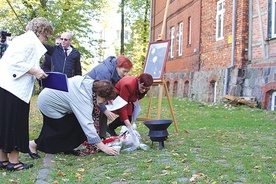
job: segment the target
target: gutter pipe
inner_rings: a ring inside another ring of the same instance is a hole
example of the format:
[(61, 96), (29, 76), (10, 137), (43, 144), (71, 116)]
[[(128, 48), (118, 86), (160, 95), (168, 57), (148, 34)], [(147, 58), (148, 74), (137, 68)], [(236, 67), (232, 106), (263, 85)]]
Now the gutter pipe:
[(233, 68), (234, 68), (235, 52), (236, 33), (236, 0), (233, 0), (232, 15), (232, 43), (231, 60), (231, 65), (226, 68), (225, 72), (225, 76), (223, 92), (223, 96), (225, 96), (227, 94), (229, 81), (230, 70)]

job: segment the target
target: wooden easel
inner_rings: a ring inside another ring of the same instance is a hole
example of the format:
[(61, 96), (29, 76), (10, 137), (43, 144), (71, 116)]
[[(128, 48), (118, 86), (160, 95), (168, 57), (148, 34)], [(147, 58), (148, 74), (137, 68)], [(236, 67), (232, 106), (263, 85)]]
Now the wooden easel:
[[(153, 83), (150, 96), (150, 99), (146, 116), (146, 118), (137, 118), (137, 120), (143, 121), (152, 120), (156, 120), (160, 119), (161, 112), (161, 108), (163, 95), (163, 88), (164, 86), (165, 90), (166, 97), (168, 101), (174, 125), (176, 132), (178, 132), (178, 126), (175, 118), (169, 93), (168, 88), (164, 79), (164, 77), (162, 77), (162, 80), (154, 80)], [(150, 118), (150, 112), (153, 98), (155, 90), (154, 90), (157, 85), (159, 87), (158, 96), (158, 103), (157, 114), (157, 118)], [(167, 0), (163, 21), (161, 33), (162, 34), (158, 35), (157, 41), (159, 41), (163, 40), (163, 33), (165, 28), (167, 13), (168, 8), (169, 4), (169, 0)]]
[[(150, 95), (150, 98), (147, 113), (145, 118), (137, 118), (138, 121), (140, 121), (156, 120), (160, 119), (161, 112), (161, 108), (163, 96), (163, 86), (165, 89), (166, 98), (167, 98), (174, 125), (176, 132), (178, 132), (178, 126), (175, 117), (174, 112), (173, 110), (171, 101), (169, 92), (166, 84), (164, 80), (160, 81), (154, 81), (152, 87)], [(158, 94), (158, 103), (157, 112), (157, 116), (156, 118), (152, 118), (150, 117), (153, 95), (154, 97), (155, 87), (159, 87)]]

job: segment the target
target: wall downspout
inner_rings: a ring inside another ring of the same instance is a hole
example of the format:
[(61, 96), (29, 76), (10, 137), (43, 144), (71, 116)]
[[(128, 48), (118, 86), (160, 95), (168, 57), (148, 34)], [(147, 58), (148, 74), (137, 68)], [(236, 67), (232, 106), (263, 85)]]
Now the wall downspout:
[[(154, 1), (153, 3), (154, 0), (149, 1), (151, 2), (150, 5), (150, 11), (151, 9), (150, 14), (150, 28), (149, 37), (149, 41), (152, 41), (152, 38), (154, 38), (154, 33), (153, 33), (155, 30), (156, 29), (151, 26), (155, 24), (153, 23), (156, 21), (152, 20), (156, 18), (155, 17), (155, 12), (151, 11), (153, 10)], [(155, 6), (154, 9), (155, 11)], [(153, 14), (154, 16), (152, 16)]]
[(231, 60), (231, 65), (226, 68), (225, 72), (225, 76), (223, 92), (223, 96), (225, 96), (227, 94), (229, 82), (230, 71), (233, 67), (234, 69), (235, 52), (236, 33), (236, 0), (233, 0), (232, 15), (232, 43)]

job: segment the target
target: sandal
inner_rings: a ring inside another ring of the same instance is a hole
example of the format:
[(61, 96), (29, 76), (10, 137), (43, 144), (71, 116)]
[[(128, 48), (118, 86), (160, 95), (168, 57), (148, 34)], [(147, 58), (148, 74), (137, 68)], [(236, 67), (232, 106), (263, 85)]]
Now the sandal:
[[(3, 169), (7, 167), (9, 161), (8, 160), (6, 161), (0, 161), (0, 169)], [(6, 164), (5, 165), (5, 163), (6, 163)]]
[(7, 170), (10, 171), (18, 171), (31, 168), (32, 166), (33, 168), (33, 164), (25, 164), (21, 162), (13, 164), (14, 163), (8, 162), (7, 166), (6, 167)]
[(29, 156), (33, 159), (37, 159), (41, 158), (40, 155), (36, 154), (38, 153), (32, 153), (29, 149), (28, 155), (29, 153)]

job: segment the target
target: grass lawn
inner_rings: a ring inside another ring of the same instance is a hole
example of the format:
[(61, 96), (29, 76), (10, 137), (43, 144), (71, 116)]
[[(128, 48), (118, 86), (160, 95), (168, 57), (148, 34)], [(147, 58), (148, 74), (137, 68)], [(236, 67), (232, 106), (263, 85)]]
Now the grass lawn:
[[(85, 183), (89, 184), (130, 183), (162, 183), (166, 184), (189, 183), (204, 183), (219, 184), (224, 183), (245, 184), (268, 184), (276, 183), (276, 162), (275, 158), (276, 152), (275, 132), (276, 128), (276, 112), (266, 111), (260, 109), (244, 106), (232, 107), (227, 104), (220, 104), (210, 105), (198, 102), (194, 102), (186, 100), (172, 99), (173, 110), (178, 124), (179, 132), (176, 132), (172, 123), (168, 129), (169, 136), (165, 143), (164, 149), (160, 150), (156, 141), (152, 143), (148, 135), (148, 128), (141, 122), (137, 122), (137, 128), (143, 139), (143, 143), (151, 147), (148, 151), (138, 150), (128, 153), (122, 153), (118, 156), (108, 156), (103, 153), (97, 153), (93, 155), (82, 157), (71, 156), (60, 154), (55, 155), (52, 160), (54, 166), (50, 168), (50, 172), (44, 181), (50, 183)], [(0, 179), (1, 183), (35, 183), (37, 177), (39, 172), (43, 167), (43, 159), (33, 160), (26, 154), (21, 154), (21, 161), (35, 164), (34, 168), (21, 172), (8, 172), (4, 170), (1, 171)], [(41, 127), (41, 116), (36, 107), (36, 97), (32, 98), (30, 117), (30, 140), (37, 137)], [(172, 119), (170, 112), (169, 106), (166, 99), (162, 99), (162, 119)], [(145, 113), (147, 109), (149, 98), (147, 97), (141, 101), (142, 111), (141, 117), (145, 117)], [(153, 103), (151, 107), (151, 113), (152, 117), (156, 117), (157, 105), (157, 99), (153, 99)], [(41, 157), (46, 154), (40, 152)]]

